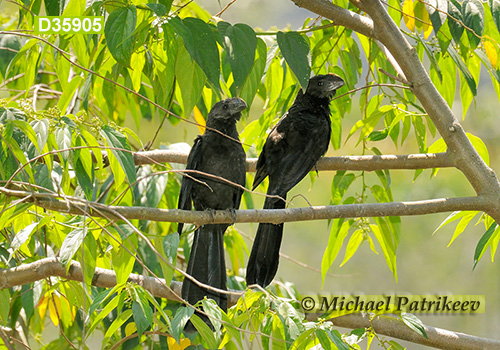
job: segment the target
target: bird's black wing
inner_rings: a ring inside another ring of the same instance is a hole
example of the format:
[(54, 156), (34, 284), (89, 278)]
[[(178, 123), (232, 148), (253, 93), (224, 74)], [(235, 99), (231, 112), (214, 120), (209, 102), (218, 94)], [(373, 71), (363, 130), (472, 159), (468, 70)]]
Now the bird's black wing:
[[(187, 210), (191, 210), (192, 206), (192, 193), (193, 181), (192, 177), (195, 175), (187, 173), (188, 176), (184, 176), (183, 178), (179, 195), (178, 209)], [(201, 159), (201, 151), (202, 137), (200, 136), (195, 139), (195, 140), (188, 157), (186, 168), (186, 170), (197, 170), (199, 164)], [(182, 235), (183, 223), (179, 223), (177, 232)]]
[(258, 159), (256, 167), (256, 174), (254, 178), (252, 189), (253, 191), (269, 174), (266, 157), (267, 153), (273, 153), (276, 157), (276, 154), (281, 148), (283, 156), (285, 153), (285, 149), (286, 145), (282, 141), (282, 134), (277, 131), (278, 127), (283, 123), (288, 124), (290, 120), (287, 120), (288, 112), (280, 118), (269, 134), (267, 139), (261, 152)]
[(283, 119), (271, 133), (265, 147), (266, 155), (267, 170), (270, 178), (268, 193), (283, 196), (308, 174), (321, 156), (325, 153), (329, 143), (329, 125), (326, 121), (316, 114), (312, 115), (306, 111), (301, 111), (291, 110), (287, 118)]

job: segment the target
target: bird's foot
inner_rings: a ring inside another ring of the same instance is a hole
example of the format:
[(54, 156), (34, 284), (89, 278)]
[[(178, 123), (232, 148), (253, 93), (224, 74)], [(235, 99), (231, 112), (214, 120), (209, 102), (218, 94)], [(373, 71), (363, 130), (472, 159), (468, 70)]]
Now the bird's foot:
[(236, 213), (236, 209), (233, 208), (229, 209), (229, 210), (231, 214), (232, 221), (231, 225), (233, 225), (236, 221), (237, 215)]

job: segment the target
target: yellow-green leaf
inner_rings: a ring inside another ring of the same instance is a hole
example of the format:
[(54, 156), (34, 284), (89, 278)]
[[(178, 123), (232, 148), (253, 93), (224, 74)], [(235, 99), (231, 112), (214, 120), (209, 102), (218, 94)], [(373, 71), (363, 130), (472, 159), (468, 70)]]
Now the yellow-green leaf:
[(467, 136), (469, 140), (478, 153), (485, 163), (489, 166), (489, 155), (488, 150), (486, 146), (482, 140), (480, 138), (469, 133), (466, 133)]
[(413, 0), (405, 0), (402, 10), (403, 10), (403, 18), (405, 23), (409, 30), (413, 32), (415, 29), (415, 17)]
[(485, 40), (483, 44), (486, 54), (493, 68), (497, 68), (498, 59), (497, 46), (488, 40)]
[(199, 129), (201, 134), (202, 134), (205, 132), (205, 128), (206, 122), (201, 112), (197, 106), (194, 106), (193, 112), (195, 121), (199, 124), (197, 125)]

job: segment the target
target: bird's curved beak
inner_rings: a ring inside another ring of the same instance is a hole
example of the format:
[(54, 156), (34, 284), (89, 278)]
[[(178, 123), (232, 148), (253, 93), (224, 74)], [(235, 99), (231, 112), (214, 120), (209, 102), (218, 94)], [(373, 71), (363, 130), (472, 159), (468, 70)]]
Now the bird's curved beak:
[(331, 90), (336, 90), (341, 87), (345, 85), (345, 81), (339, 76), (334, 74), (329, 74), (328, 77), (328, 88)]
[(234, 113), (238, 113), (242, 111), (247, 108), (247, 106), (246, 102), (242, 99), (238, 97), (236, 98), (231, 99), (230, 104), (231, 111)]

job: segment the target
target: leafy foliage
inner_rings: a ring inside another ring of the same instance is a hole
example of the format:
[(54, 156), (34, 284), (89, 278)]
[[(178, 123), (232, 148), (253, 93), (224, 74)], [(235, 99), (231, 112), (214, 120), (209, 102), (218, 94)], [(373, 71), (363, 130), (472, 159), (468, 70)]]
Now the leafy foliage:
[[(2, 19), (2, 27), (12, 32), (0, 36), (0, 66), (0, 74), (10, 96), (0, 101), (0, 178), (2, 186), (60, 198), (71, 197), (83, 204), (86, 200), (105, 205), (175, 208), (181, 179), (174, 164), (136, 167), (131, 151), (143, 148), (146, 142), (124, 125), (132, 117), (138, 130), (143, 121), (162, 117), (174, 126), (183, 121), (204, 126), (204, 117), (216, 101), (227, 96), (242, 96), (260, 117), (252, 120), (247, 113), (240, 139), (251, 156), (260, 151), (268, 131), (290, 106), (299, 89), (305, 88), (311, 74), (336, 73), (347, 82), (332, 105), (332, 148), (339, 149), (353, 137), (360, 154), (380, 155), (383, 147), (414, 143), (416, 152), (444, 152), (445, 146), (412, 92), (393, 79), (397, 72), (374, 41), (323, 20), (320, 24), (307, 20), (302, 30), (262, 33), (243, 23), (218, 21), (192, 1), (173, 6), (171, 1), (93, 2), (73, 1), (43, 1), (48, 15), (107, 15), (104, 35), (53, 35), (42, 38), (16, 33), (12, 29), (32, 29), (33, 17), (41, 13), (41, 1), (23, 1), (17, 20)], [(168, 282), (184, 278), (179, 271), (189, 257), (190, 234), (179, 238), (172, 223), (138, 220), (93, 218), (86, 215), (36, 209), (33, 203), (2, 194), (0, 253), (2, 268), (18, 266), (44, 258), (58, 256), (65, 265), (76, 259), (83, 267), (83, 284), (52, 277), (30, 285), (0, 291), (0, 320), (13, 328), (22, 314), (33, 336), (41, 334), (48, 317), (65, 335), (43, 346), (48, 349), (67, 348), (67, 341), (81, 347), (96, 330), (103, 331), (102, 349), (133, 349), (137, 344), (182, 349), (190, 346), (237, 349), (256, 339), (266, 348), (308, 349), (320, 346), (326, 349), (358, 348), (362, 338), (373, 339), (373, 330), (363, 329), (342, 335), (329, 323), (307, 322), (297, 310), (298, 292), (291, 286), (273, 286), (272, 293), (248, 290), (226, 314), (208, 299), (201, 303), (218, 331), (214, 332), (191, 310), (173, 301), (157, 298), (139, 286), (126, 282), (131, 273), (146, 274), (163, 278)], [(499, 47), (500, 39), (500, 2), (495, 0), (435, 1), (390, 1), (389, 11), (396, 24), (407, 27), (405, 33), (428, 68), (433, 83), (450, 106), (454, 104), (458, 85), (464, 117), (476, 94), (482, 66), (489, 72), (494, 89), (500, 97)], [(376, 254), (381, 250), (390, 270), (397, 281), (396, 255), (401, 231), (400, 217), (333, 219), (321, 266), (323, 283), (345, 245), (345, 255), (339, 266), (346, 264), (364, 243)], [(337, 172), (331, 187), (331, 205), (394, 201), (389, 170), (368, 177), (366, 173)], [(231, 261), (229, 287), (244, 290), (241, 273), (248, 250), (240, 232), (231, 227), (224, 240)], [(474, 267), (490, 246), (492, 259), (500, 239), (499, 229), (489, 216), (482, 215), (486, 230), (474, 253)], [(110, 290), (91, 285), (96, 267), (113, 269), (118, 284)], [(460, 235), (478, 212), (456, 212), (446, 219), (439, 228), (460, 218), (450, 243)], [(470, 134), (469, 139), (487, 163), (490, 157), (482, 140)], [(401, 316), (410, 328), (426, 336), (420, 321), (413, 316)], [(344, 116), (358, 112), (361, 118), (343, 133)], [(199, 332), (195, 335), (183, 334), (183, 328), (189, 318)], [(363, 79), (365, 84), (358, 94), (345, 94)], [(244, 207), (253, 208), (252, 196), (245, 194)], [(265, 106), (261, 112), (252, 102), (257, 99)], [(337, 2), (346, 8), (348, 1)], [(401, 348), (393, 340), (389, 345)]]

